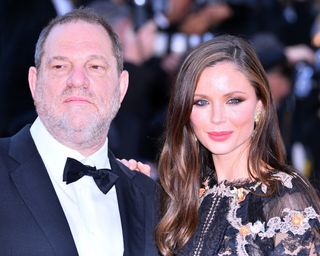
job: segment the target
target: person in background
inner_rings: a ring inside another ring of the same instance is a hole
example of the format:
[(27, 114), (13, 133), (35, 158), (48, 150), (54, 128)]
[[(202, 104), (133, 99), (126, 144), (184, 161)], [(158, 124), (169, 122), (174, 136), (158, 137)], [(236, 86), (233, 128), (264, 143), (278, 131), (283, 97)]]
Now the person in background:
[(34, 121), (36, 114), (28, 86), (27, 75), (29, 66), (33, 65), (33, 48), (36, 42), (41, 29), (53, 18), (58, 14), (51, 1), (35, 0), (26, 1), (18, 0), (3, 0), (0, 4), (0, 14), (1, 18), (0, 27), (1, 34), (0, 61), (0, 121), (0, 136), (11, 136), (23, 127), (26, 123)]
[(158, 171), (159, 179), (163, 189), (161, 211), (161, 219), (156, 229), (156, 242), (162, 255), (320, 255), (320, 212), (319, 199), (309, 182), (286, 163), (284, 149), (278, 125), (276, 112), (266, 74), (251, 45), (239, 37), (228, 35), (221, 35), (197, 47), (188, 54), (181, 67), (169, 103), (164, 144), (159, 160)]
[(316, 52), (306, 45), (286, 46), (272, 33), (257, 33), (250, 40), (265, 70), (270, 87), (273, 100), (277, 110), (280, 129), (286, 149), (287, 160), (302, 174), (309, 179), (316, 189), (320, 190), (319, 181), (319, 156), (319, 137), (318, 133), (319, 121), (318, 113), (319, 103), (319, 78), (316, 66), (317, 59)]
[[(159, 59), (155, 58), (154, 40), (157, 34), (157, 30), (155, 24), (150, 20), (142, 25), (136, 30), (132, 12), (129, 5), (125, 3), (115, 3), (111, 1), (93, 0), (87, 6), (106, 19), (117, 34), (123, 49), (124, 61), (124, 67), (130, 74), (130, 78), (128, 90), (126, 96), (116, 117), (111, 124), (109, 136), (109, 145), (113, 152), (120, 158), (133, 158), (153, 163), (159, 150), (157, 141), (160, 136), (160, 131), (163, 127), (162, 122), (158, 127), (154, 127), (154, 121), (157, 117), (158, 113), (162, 111), (162, 107), (167, 101), (167, 73), (160, 67)], [(130, 132), (128, 132), (128, 124), (130, 124)]]
[(33, 47), (36, 43), (39, 33), (46, 24), (57, 15), (62, 15), (81, 5), (84, 0), (31, 0), (27, 1), (21, 0), (2, 0), (0, 3), (0, 32), (1, 30), (0, 49), (0, 108), (0, 137), (13, 135), (28, 123), (33, 122), (36, 117), (36, 113), (28, 87), (27, 75), (28, 69), (33, 63)]
[(0, 255), (109, 255), (146, 256), (157, 255), (153, 237), (155, 222), (155, 194), (157, 186), (151, 179), (142, 174), (129, 170), (119, 162), (108, 148), (108, 132), (111, 121), (115, 116), (126, 93), (128, 84), (128, 72), (123, 69), (123, 58), (118, 38), (108, 23), (101, 17), (86, 9), (77, 9), (65, 15), (55, 18), (42, 30), (37, 43), (35, 53), (35, 67), (30, 67), (28, 78), (31, 92), (38, 115), (34, 123), (25, 127), (14, 136), (0, 139)]

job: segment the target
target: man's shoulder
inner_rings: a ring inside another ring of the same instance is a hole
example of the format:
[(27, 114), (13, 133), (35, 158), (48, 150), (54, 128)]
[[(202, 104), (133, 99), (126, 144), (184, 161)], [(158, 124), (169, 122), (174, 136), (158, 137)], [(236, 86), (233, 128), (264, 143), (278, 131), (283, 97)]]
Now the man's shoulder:
[(15, 134), (9, 137), (4, 137), (0, 138), (0, 158), (5, 157), (9, 155), (15, 155), (19, 156), (23, 155), (25, 156), (32, 152), (31, 147), (30, 147), (33, 143), (32, 138), (30, 132), (30, 125), (27, 125)]
[(148, 193), (149, 192), (153, 192), (156, 188), (157, 184), (153, 179), (146, 175), (142, 173), (137, 171), (131, 170), (123, 164), (122, 163), (118, 161), (118, 165), (120, 169), (125, 175), (133, 184), (134, 185), (138, 187), (143, 191)]
[(119, 161), (115, 157), (111, 151), (109, 151), (109, 158), (112, 169), (114, 170), (116, 174), (120, 176), (120, 178), (121, 182), (125, 183), (128, 185), (133, 186), (137, 189), (142, 193), (148, 195), (148, 194), (153, 195), (157, 189), (158, 185), (157, 182), (148, 176), (140, 172), (131, 170), (126, 166)]
[(10, 141), (10, 137), (5, 137), (7, 138), (0, 138), (0, 165), (1, 167), (3, 163), (6, 163), (12, 159), (9, 156), (9, 149)]
[(11, 137), (1, 137), (0, 140), (0, 153), (3, 154), (3, 153), (8, 151), (8, 149)]

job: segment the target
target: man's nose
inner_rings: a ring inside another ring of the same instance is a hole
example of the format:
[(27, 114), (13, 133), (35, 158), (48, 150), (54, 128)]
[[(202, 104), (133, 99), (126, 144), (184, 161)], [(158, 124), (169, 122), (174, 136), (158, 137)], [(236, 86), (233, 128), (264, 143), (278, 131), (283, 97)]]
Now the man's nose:
[(88, 79), (86, 71), (84, 67), (77, 67), (75, 66), (70, 73), (67, 81), (67, 85), (71, 87), (82, 87), (87, 88), (89, 85), (89, 79)]

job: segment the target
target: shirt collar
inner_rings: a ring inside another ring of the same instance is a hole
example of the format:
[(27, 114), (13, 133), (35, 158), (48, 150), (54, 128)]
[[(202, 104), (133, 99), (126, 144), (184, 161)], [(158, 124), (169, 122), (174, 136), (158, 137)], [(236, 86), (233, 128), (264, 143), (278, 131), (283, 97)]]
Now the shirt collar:
[(73, 158), (85, 164), (95, 166), (98, 168), (110, 168), (110, 164), (108, 156), (108, 141), (107, 139), (101, 148), (96, 152), (88, 157), (85, 157), (77, 151), (70, 148), (62, 144), (53, 137), (47, 130), (42, 122), (39, 117), (38, 117), (32, 125), (30, 131), (33, 139), (40, 155), (49, 173), (54, 179), (58, 181), (62, 181), (63, 172), (65, 164), (67, 157)]

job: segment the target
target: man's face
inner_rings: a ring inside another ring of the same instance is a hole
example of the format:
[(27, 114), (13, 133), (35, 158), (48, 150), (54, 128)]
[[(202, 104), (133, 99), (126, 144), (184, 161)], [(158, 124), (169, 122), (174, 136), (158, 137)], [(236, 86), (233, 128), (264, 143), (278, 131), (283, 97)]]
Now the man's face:
[(81, 21), (55, 26), (48, 36), (44, 46), (44, 52), (39, 70), (30, 67), (29, 76), (29, 82), (32, 95), (40, 118), (51, 134), (62, 143), (86, 154), (92, 153), (104, 143), (111, 121), (116, 114), (127, 89), (128, 81), (128, 75), (126, 71), (119, 74), (116, 59), (114, 55), (111, 41), (107, 33), (102, 26)]

